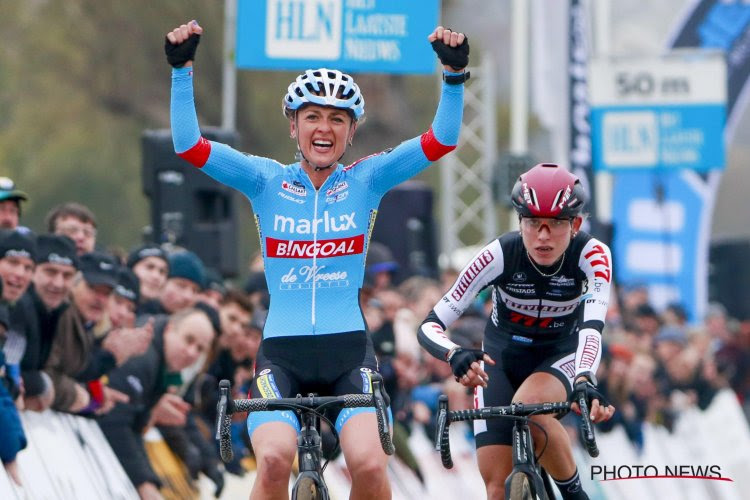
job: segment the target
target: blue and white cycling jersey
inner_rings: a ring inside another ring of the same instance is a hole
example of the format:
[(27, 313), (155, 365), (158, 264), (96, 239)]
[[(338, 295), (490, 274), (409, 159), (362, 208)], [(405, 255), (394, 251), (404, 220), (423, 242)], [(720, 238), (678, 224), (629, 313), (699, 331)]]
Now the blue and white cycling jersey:
[(176, 152), (218, 181), (242, 192), (251, 201), (260, 237), (271, 303), (263, 338), (365, 331), (365, 323), (359, 304), (359, 291), (362, 286), (367, 248), (381, 198), (391, 188), (415, 175), (441, 156), (455, 148), (462, 118), (463, 86), (443, 84), (441, 98), (435, 118), (429, 131), (394, 148), (362, 159), (348, 166), (339, 164), (320, 188), (316, 189), (299, 162), (287, 166), (267, 158), (243, 154), (224, 144), (212, 142), (201, 137), (193, 101), (192, 68), (173, 69), (171, 112), (173, 140)]

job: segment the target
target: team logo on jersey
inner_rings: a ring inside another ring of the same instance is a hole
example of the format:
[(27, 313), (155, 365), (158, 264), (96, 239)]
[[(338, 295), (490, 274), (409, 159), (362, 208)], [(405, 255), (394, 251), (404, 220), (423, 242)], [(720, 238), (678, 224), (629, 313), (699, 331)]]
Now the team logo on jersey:
[(330, 204), (342, 201), (348, 198), (349, 192), (350, 191), (345, 191), (336, 194), (332, 196), (328, 196), (326, 199), (326, 204)]
[(271, 371), (271, 370), (267, 368), (267, 369), (262, 370), (259, 374), (260, 375), (265, 375), (272, 372)]
[(290, 183), (284, 180), (281, 185), (282, 189), (298, 196), (306, 196), (307, 192), (307, 188), (298, 181), (294, 181)]
[(299, 204), (304, 204), (305, 200), (304, 199), (296, 198), (288, 194), (281, 191), (280, 191), (276, 193), (278, 194), (278, 196), (286, 200)]
[(526, 274), (523, 272), (516, 272), (515, 274), (514, 272), (512, 279), (516, 282), (525, 282), (527, 278)]
[(362, 253), (364, 248), (364, 235), (361, 234), (353, 237), (313, 241), (307, 240), (283, 240), (267, 237), (265, 241), (267, 254), (268, 257), (285, 258), (322, 258), (337, 257)]
[(321, 229), (325, 232), (339, 232), (357, 228), (355, 220), (356, 212), (352, 212), (348, 214), (342, 214), (338, 216), (333, 216), (326, 210), (321, 218), (311, 219), (307, 219), (303, 218), (297, 219), (276, 214), (274, 218), (274, 231), (302, 234), (311, 234), (316, 233)]
[(339, 193), (349, 188), (347, 181), (343, 181), (336, 184), (331, 188), (329, 188), (326, 192), (326, 196), (331, 196), (335, 194)]
[(495, 258), (489, 250), (485, 250), (463, 271), (454, 289), (451, 293), (451, 297), (456, 301), (460, 301), (463, 296), (481, 271), (489, 265)]
[(575, 279), (571, 278), (567, 278), (563, 275), (555, 276), (550, 279), (550, 284), (558, 286), (575, 286)]

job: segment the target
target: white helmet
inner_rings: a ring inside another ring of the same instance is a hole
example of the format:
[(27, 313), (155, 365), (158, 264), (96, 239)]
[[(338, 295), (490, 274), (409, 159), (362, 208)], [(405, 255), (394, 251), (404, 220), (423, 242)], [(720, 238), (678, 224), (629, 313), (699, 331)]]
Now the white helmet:
[(334, 70), (321, 68), (316, 70), (306, 70), (304, 74), (299, 75), (289, 86), (283, 101), (285, 116), (288, 111), (295, 111), (305, 104), (310, 103), (325, 106), (329, 106), (350, 111), (355, 121), (359, 120), (364, 113), (364, 100), (359, 88), (350, 75)]

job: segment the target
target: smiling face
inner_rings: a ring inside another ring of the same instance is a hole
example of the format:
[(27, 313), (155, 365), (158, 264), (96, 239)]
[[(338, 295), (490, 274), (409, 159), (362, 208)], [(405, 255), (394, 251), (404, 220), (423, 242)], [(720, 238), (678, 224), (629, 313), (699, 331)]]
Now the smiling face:
[(564, 219), (522, 217), (520, 223), (521, 233), (525, 249), (536, 264), (544, 266), (550, 266), (556, 263), (568, 247), (574, 234), (578, 232), (582, 223), (582, 218)]
[(345, 110), (321, 106), (313, 104), (308, 104), (298, 110), (294, 117), (290, 119), (290, 135), (297, 140), (299, 148), (304, 157), (303, 164), (309, 167), (325, 167), (338, 161), (343, 155), (356, 130), (356, 124)]

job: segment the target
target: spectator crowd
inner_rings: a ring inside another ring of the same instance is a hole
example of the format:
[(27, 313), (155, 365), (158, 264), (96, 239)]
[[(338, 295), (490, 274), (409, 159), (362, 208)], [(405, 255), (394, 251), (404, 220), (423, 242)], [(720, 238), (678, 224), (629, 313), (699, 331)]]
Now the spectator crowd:
[[(253, 366), (262, 335), (269, 299), (260, 256), (252, 258), (248, 280), (241, 287), (226, 281), (190, 250), (169, 245), (144, 244), (128, 251), (107, 247), (97, 240), (96, 215), (80, 203), (66, 203), (48, 211), (45, 229), (35, 232), (19, 223), (27, 196), (8, 177), (0, 180), (0, 457), (10, 478), (21, 484), (15, 457), (27, 444), (18, 411), (42, 412), (49, 409), (95, 419), (142, 498), (158, 498), (161, 480), (149, 460), (143, 434), (155, 426), (175, 455), (181, 460), (189, 480), (205, 474), (221, 492), (225, 472), (241, 475), (252, 465), (252, 452), (241, 417), (234, 425), (235, 462), (221, 466), (212, 434), (219, 379), (231, 380), (235, 397), (245, 397), (253, 378)], [(707, 407), (718, 390), (730, 386), (750, 416), (750, 321), (737, 322), (718, 304), (712, 304), (701, 326), (689, 325), (684, 311), (677, 303), (660, 312), (651, 307), (646, 287), (615, 288), (604, 333), (605, 348), (599, 373), (600, 387), (617, 409), (614, 419), (599, 427), (605, 431), (621, 424), (636, 447), (643, 447), (643, 422), (659, 423), (670, 429), (681, 410), (689, 406)], [(361, 303), (392, 404), (397, 455), (421, 478), (420, 466), (408, 448), (408, 436), (423, 426), (431, 436), (438, 396), (447, 393), (454, 408), (473, 406), (472, 395), (453, 379), (449, 365), (423, 352), (417, 342), (416, 329), (457, 276), (456, 270), (444, 270), (439, 280), (415, 275), (396, 284), (398, 266), (386, 245), (371, 242)], [(486, 321), (492, 306), (490, 291), (485, 289), (449, 333), (454, 342), (466, 347), (481, 347)]]

